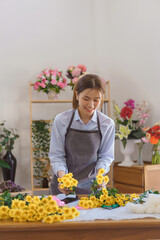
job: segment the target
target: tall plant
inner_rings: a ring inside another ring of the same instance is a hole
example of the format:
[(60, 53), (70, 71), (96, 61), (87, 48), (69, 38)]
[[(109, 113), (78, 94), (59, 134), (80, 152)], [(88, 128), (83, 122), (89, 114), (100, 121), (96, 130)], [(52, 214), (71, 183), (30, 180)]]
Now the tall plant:
[(48, 173), (46, 169), (46, 165), (47, 165), (49, 160), (48, 156), (50, 139), (50, 122), (43, 120), (37, 120), (32, 122), (32, 134), (33, 152), (33, 156), (35, 160), (34, 169), (35, 172), (34, 177), (37, 181), (38, 179), (38, 184), (42, 185), (41, 184), (44, 177), (48, 177)]

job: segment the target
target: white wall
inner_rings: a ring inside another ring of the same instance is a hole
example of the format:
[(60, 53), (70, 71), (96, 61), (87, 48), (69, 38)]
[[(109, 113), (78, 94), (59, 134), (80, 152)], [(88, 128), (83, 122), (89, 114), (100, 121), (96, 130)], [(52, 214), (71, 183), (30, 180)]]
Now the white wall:
[[(0, 105), (0, 120), (7, 120), (7, 126), (17, 128), (21, 137), (16, 141), (13, 153), (16, 157), (18, 162), (16, 177), (16, 182), (26, 187), (30, 186), (30, 138), (29, 121), (30, 117), (29, 108), (29, 80), (34, 82), (37, 74), (46, 67), (56, 67), (65, 72), (66, 68), (71, 64), (77, 64), (81, 63), (86, 65), (89, 72), (98, 74), (106, 79), (111, 81), (111, 98), (117, 101), (121, 106), (126, 99), (133, 98), (137, 103), (146, 100), (151, 108), (151, 120), (147, 123), (152, 124), (160, 120), (159, 107), (159, 93), (160, 83), (159, 79), (160, 73), (159, 67), (160, 57), (160, 30), (159, 26), (160, 20), (160, 0), (52, 0), (0, 0), (0, 66), (0, 94), (1, 98)], [(61, 106), (58, 110), (53, 106), (50, 111), (51, 116), (57, 112), (66, 109)], [(145, 160), (151, 153), (151, 149), (145, 146), (144, 156)], [(62, 97), (70, 98), (72, 93), (69, 89)], [(116, 149), (116, 159), (122, 159), (122, 157)]]

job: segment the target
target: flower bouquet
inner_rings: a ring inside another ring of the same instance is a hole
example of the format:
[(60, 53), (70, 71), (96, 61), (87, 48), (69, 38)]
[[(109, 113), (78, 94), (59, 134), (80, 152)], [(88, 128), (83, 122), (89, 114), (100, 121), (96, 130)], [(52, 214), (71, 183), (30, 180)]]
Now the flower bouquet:
[[(141, 139), (146, 136), (146, 132), (143, 129), (144, 125), (146, 121), (149, 116), (148, 111), (149, 113), (146, 102), (141, 103), (143, 104), (137, 104), (135, 107), (135, 101), (132, 99), (130, 99), (125, 102), (124, 103), (125, 106), (120, 110), (117, 104), (114, 102), (113, 106), (114, 108), (114, 113), (116, 129), (116, 138), (120, 139), (122, 142), (124, 147), (124, 149), (127, 143), (127, 139)], [(134, 114), (134, 109), (135, 111), (135, 117)], [(135, 120), (133, 118), (134, 116)]]
[(152, 160), (152, 164), (160, 164), (160, 123), (155, 124), (151, 129), (150, 127), (147, 131), (147, 137), (149, 140), (152, 145), (153, 143), (153, 151)]
[(61, 183), (60, 188), (63, 189), (65, 188), (71, 192), (68, 194), (75, 194), (75, 189), (77, 186), (78, 182), (77, 180), (73, 178), (73, 174), (71, 173), (67, 173), (69, 174), (65, 174), (62, 178), (58, 178), (58, 182)]
[(77, 66), (77, 67), (73, 65), (70, 65), (67, 70), (66, 76), (70, 79), (70, 82), (68, 84), (70, 87), (71, 85), (72, 91), (75, 84), (79, 79), (81, 76), (85, 74), (87, 69), (85, 65), (80, 64), (80, 65)]
[(62, 75), (62, 71), (58, 71), (58, 68), (52, 69), (47, 68), (41, 72), (37, 77), (37, 80), (34, 85), (34, 90), (37, 90), (39, 92), (41, 91), (46, 93), (48, 94), (50, 90), (54, 90), (56, 94), (59, 94), (61, 90), (65, 90), (64, 89), (67, 85), (66, 77), (65, 79)]

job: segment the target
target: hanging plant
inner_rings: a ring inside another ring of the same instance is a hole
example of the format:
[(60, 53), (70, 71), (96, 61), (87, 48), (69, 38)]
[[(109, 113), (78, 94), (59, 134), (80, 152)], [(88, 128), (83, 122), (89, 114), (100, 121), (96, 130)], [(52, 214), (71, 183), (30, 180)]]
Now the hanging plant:
[(38, 182), (39, 185), (42, 185), (42, 182), (43, 178), (48, 178), (48, 171), (46, 168), (49, 162), (48, 153), (49, 153), (50, 135), (50, 122), (52, 121), (39, 120), (35, 120), (37, 121), (32, 121), (32, 134), (33, 152), (33, 157), (35, 161), (34, 167), (34, 178), (39, 181)]

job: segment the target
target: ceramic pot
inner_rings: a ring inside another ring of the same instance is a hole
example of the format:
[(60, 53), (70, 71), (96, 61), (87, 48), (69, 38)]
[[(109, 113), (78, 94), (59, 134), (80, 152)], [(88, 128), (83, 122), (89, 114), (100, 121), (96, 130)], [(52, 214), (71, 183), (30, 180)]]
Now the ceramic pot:
[(134, 151), (135, 141), (136, 140), (128, 139), (126, 144), (125, 149), (122, 143), (122, 141), (120, 141), (120, 150), (124, 157), (124, 160), (119, 164), (117, 165), (122, 166), (127, 166), (129, 167), (135, 164), (131, 159), (131, 156)]
[(55, 100), (57, 97), (57, 95), (54, 89), (50, 89), (48, 93), (48, 99), (51, 100)]

